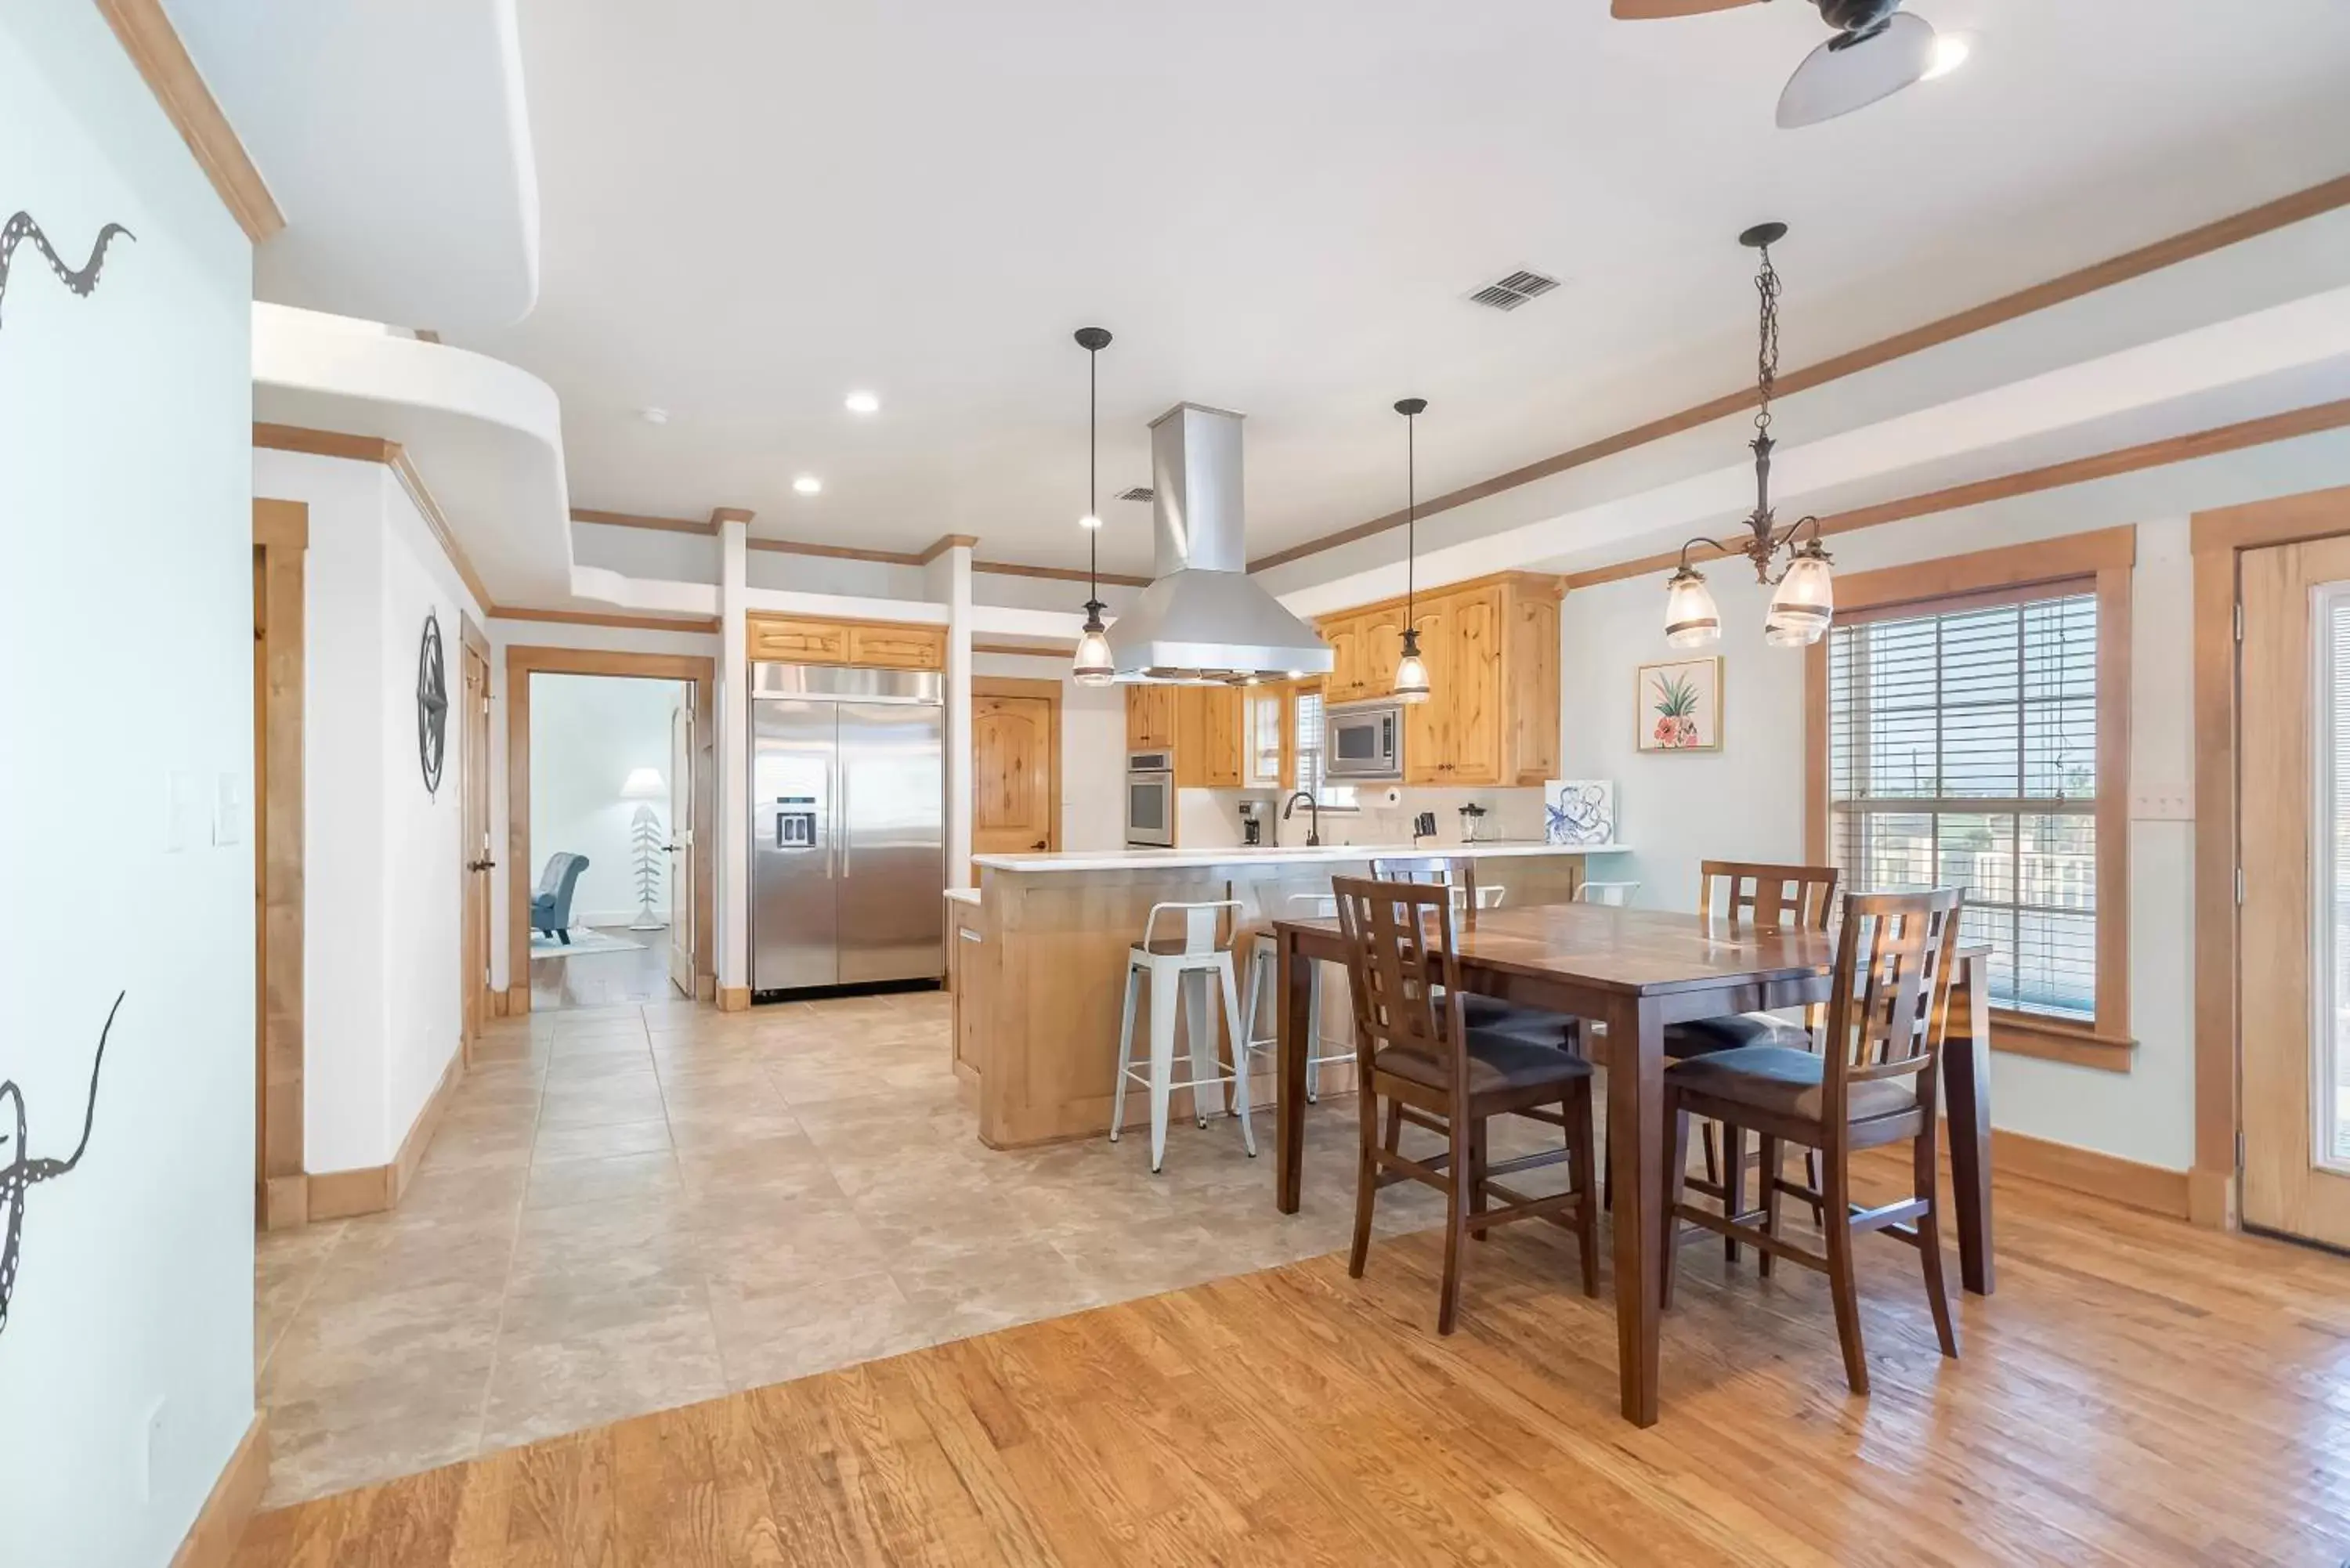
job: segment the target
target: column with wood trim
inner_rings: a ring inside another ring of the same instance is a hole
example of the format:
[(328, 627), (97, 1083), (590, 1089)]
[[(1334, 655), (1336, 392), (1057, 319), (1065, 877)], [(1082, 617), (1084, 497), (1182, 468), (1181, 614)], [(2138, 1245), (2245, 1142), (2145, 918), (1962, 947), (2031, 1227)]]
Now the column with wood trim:
[(716, 512), (722, 551), (720, 598), (723, 672), (718, 690), (719, 842), (720, 931), (716, 1001), (723, 1011), (740, 1011), (749, 1005), (748, 890), (749, 887), (749, 676), (747, 612), (747, 525), (752, 514), (731, 508)]
[(927, 597), (948, 606), (943, 776), (945, 792), (945, 883), (950, 888), (972, 886), (972, 539), (952, 535), (925, 565)]

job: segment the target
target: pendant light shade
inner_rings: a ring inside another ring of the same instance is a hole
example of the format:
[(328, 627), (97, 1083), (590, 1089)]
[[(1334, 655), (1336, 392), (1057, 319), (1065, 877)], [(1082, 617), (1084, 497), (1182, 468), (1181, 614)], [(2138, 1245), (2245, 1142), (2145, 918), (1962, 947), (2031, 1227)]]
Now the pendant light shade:
[(1431, 695), (1428, 671), (1420, 651), (1413, 612), (1416, 563), (1416, 417), (1427, 408), (1426, 399), (1406, 398), (1393, 406), (1407, 421), (1408, 476), (1407, 506), (1407, 611), (1400, 654), (1391, 684), (1393, 697), (1405, 703), (1425, 702)]
[(1115, 670), (1100, 613), (1102, 607), (1098, 602), (1088, 602), (1088, 616), (1076, 646), (1072, 678), (1079, 686), (1098, 687), (1113, 684)]
[(1087, 536), (1089, 554), (1089, 597), (1085, 606), (1087, 616), (1075, 652), (1071, 679), (1079, 686), (1098, 687), (1113, 684), (1116, 671), (1101, 614), (1106, 607), (1097, 596), (1098, 533), (1102, 525), (1097, 504), (1097, 354), (1113, 340), (1108, 330), (1090, 326), (1076, 332), (1075, 339), (1088, 354), (1088, 505), (1079, 523)]
[(1819, 640), (1834, 618), (1832, 569), (1816, 539), (1796, 554), (1774, 591), (1765, 622), (1766, 643), (1781, 647), (1806, 646)]
[(1721, 629), (1718, 610), (1701, 573), (1684, 566), (1669, 579), (1666, 622), (1666, 641), (1673, 648), (1700, 648), (1718, 642)]

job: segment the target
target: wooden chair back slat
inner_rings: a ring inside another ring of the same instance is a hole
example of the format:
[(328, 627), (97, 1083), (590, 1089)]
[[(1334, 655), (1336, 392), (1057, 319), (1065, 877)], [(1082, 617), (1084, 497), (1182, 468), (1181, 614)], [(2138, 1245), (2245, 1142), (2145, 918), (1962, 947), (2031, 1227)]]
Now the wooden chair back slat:
[[(1750, 925), (1759, 931), (1827, 930), (1840, 874), (1836, 867), (1710, 861), (1701, 863), (1701, 911), (1710, 916), (1721, 912), (1734, 925)], [(1717, 908), (1717, 890), (1726, 890)]]
[(1369, 867), (1373, 882), (1443, 886), (1457, 889), (1464, 918), (1461, 924), (1471, 932), (1477, 928), (1477, 911), (1481, 904), (1474, 857), (1467, 857), (1426, 856), (1378, 857), (1371, 859)]
[(1376, 1055), (1387, 1049), (1402, 1049), (1451, 1064), (1458, 1092), (1466, 1093), (1466, 1054), (1457, 1047), (1464, 1041), (1455, 919), (1451, 892), (1445, 884), (1334, 878), (1333, 884), (1357, 1025), (1357, 1066), (1367, 1085)]
[(1940, 1044), (1939, 1020), (1955, 957), (1962, 895), (1955, 888), (1917, 893), (1848, 894), (1844, 900), (1836, 964), (1824, 1035), (1828, 1116), (1832, 1124), (1845, 1116), (1849, 1085), (1922, 1074), (1921, 1089), (1931, 1083)]

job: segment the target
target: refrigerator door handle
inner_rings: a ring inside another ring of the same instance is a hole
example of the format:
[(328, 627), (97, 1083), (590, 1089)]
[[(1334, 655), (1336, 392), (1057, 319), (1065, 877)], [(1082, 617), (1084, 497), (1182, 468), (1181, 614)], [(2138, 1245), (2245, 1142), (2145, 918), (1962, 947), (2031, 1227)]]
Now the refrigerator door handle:
[(850, 826), (852, 820), (848, 791), (850, 770), (847, 759), (844, 756), (837, 760), (837, 782), (835, 796), (837, 810), (838, 828), (837, 838), (839, 846), (841, 877), (846, 879), (850, 874)]

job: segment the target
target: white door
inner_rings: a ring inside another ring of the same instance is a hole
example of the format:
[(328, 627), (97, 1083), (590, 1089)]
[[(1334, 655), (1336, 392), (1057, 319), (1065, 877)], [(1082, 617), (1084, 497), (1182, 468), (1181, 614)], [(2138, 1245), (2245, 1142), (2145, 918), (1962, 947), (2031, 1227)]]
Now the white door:
[(670, 973), (673, 985), (688, 999), (695, 995), (695, 901), (693, 842), (697, 825), (694, 820), (695, 738), (691, 698), (689, 694), (673, 711), (671, 720), (671, 764), (669, 774), (671, 794), (669, 815), (671, 831), (665, 847), (668, 858)]

